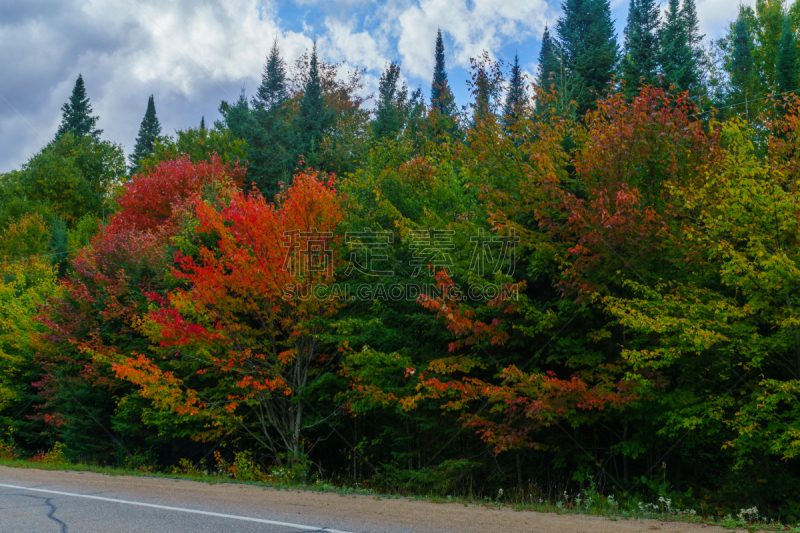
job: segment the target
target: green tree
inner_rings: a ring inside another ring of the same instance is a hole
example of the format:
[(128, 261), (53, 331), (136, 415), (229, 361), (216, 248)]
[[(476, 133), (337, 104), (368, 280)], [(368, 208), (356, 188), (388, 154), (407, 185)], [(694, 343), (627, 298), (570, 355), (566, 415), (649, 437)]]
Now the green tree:
[[(658, 67), (659, 45), (658, 33), (660, 24), (659, 8), (655, 0), (630, 0), (629, 10), (625, 35), (625, 56), (623, 60), (623, 74), (626, 84), (626, 91), (629, 96), (637, 95), (642, 85), (656, 85), (658, 81)], [(677, 4), (676, 0), (671, 1)]]
[(248, 181), (254, 184), (268, 199), (277, 194), (281, 180), (288, 183), (291, 179), (291, 172), (297, 165), (297, 137), (289, 103), (289, 93), (285, 62), (282, 57), (276, 39), (265, 64), (261, 83), (253, 100), (252, 120), (249, 121), (244, 137), (247, 143)]
[(684, 0), (682, 7), (679, 0), (669, 0), (664, 23), (659, 34), (661, 49), (659, 61), (665, 87), (675, 86), (676, 91), (688, 91), (695, 96), (699, 92), (701, 83), (698, 65), (701, 53), (699, 49), (699, 43), (702, 38), (698, 32), (698, 24), (694, 0)]
[(129, 157), (131, 174), (136, 174), (139, 170), (139, 161), (154, 151), (156, 141), (160, 138), (161, 132), (161, 126), (156, 114), (153, 95), (150, 94), (145, 115), (141, 123), (133, 153)]
[(571, 99), (573, 83), (568, 85), (560, 45), (552, 36), (545, 26), (538, 61), (536, 85), (539, 93), (536, 104), (536, 114), (541, 116), (548, 110), (555, 106), (561, 110)]
[(371, 125), (372, 133), (375, 138), (396, 138), (400, 133), (404, 125), (405, 113), (408, 97), (408, 90), (406, 86), (398, 87), (400, 68), (396, 62), (392, 62), (383, 73), (379, 82), (378, 99), (375, 119)]
[(566, 0), (562, 3), (563, 15), (556, 23), (556, 30), (566, 73), (568, 89), (573, 94), (576, 101), (578, 113), (582, 115), (594, 106), (597, 99), (606, 89), (614, 74), (619, 58), (619, 51), (611, 13), (609, 0)]
[(481, 121), (486, 119), (494, 110), (499, 88), (493, 75), (492, 65), (488, 61), (488, 55), (486, 52), (482, 60), (477, 61), (473, 60), (473, 80), (472, 78), (473, 91), (475, 100), (473, 104), (473, 125), (477, 126)]
[(276, 38), (270, 51), (262, 76), (262, 83), (258, 88), (255, 96), (253, 100), (253, 104), (256, 109), (270, 110), (276, 107), (282, 106), (286, 101), (288, 97), (286, 74), (286, 66), (280, 52)]
[(556, 91), (560, 88), (563, 75), (563, 66), (558, 42), (552, 37), (547, 27), (545, 27), (542, 38), (542, 42), (538, 59), (537, 76), (537, 85), (542, 89), (548, 90), (551, 86), (555, 86)]
[(111, 208), (109, 190), (121, 183), (126, 173), (124, 153), (121, 147), (106, 141), (97, 141), (90, 136), (76, 136), (69, 132), (55, 139), (23, 165), (20, 177), (21, 192), (27, 199), (47, 206), (52, 214), (63, 219), (69, 227), (85, 214), (90, 213), (100, 216)]
[[(524, 107), (527, 105), (527, 95), (525, 91), (525, 80), (519, 62), (518, 54), (515, 55), (510, 74), (508, 88), (505, 99), (503, 111), (504, 122), (508, 125), (515, 123), (519, 118), (523, 112)], [(547, 32), (547, 27), (544, 31)]]
[(746, 117), (750, 118), (750, 103), (754, 98), (756, 93), (757, 75), (753, 54), (753, 39), (748, 22), (743, 10), (741, 10), (733, 29), (731, 57), (728, 68), (730, 76), (730, 91), (731, 105), (742, 106)]
[(798, 83), (800, 76), (798, 72), (798, 45), (794, 29), (790, 18), (787, 15), (784, 19), (783, 24), (780, 47), (777, 59), (776, 72), (776, 89), (782, 93), (788, 93), (794, 91), (798, 88)]
[(308, 76), (299, 105), (298, 127), (300, 152), (312, 166), (318, 166), (317, 154), (320, 150), (320, 146), (324, 136), (333, 124), (335, 119), (334, 114), (326, 105), (324, 97), (319, 68), (316, 42), (315, 41), (310, 59)]
[(83, 136), (90, 136), (97, 140), (102, 131), (95, 128), (99, 116), (91, 116), (92, 108), (88, 97), (86, 91), (83, 79), (81, 74), (79, 74), (71, 95), (69, 101), (62, 106), (62, 121), (57, 132), (56, 137), (60, 137), (67, 133), (71, 133), (78, 137)]
[[(51, 446), (50, 438), (55, 435), (37, 416), (35, 405), (41, 401), (33, 384), (41, 379), (43, 370), (41, 363), (36, 361), (35, 335), (46, 330), (37, 317), (48, 300), (63, 297), (63, 285), (58, 283), (55, 271), (49, 261), (40, 257), (31, 257), (24, 261), (0, 265), (0, 349), (0, 424), (3, 428), (3, 433), (10, 431), (15, 443), (28, 449), (39, 449)], [(39, 218), (39, 224), (46, 233), (48, 229)]]
[(447, 73), (445, 63), (445, 54), (443, 38), (441, 29), (438, 29), (435, 48), (435, 64), (431, 89), (431, 106), (442, 115), (448, 117), (452, 117), (455, 111), (455, 104), (453, 95), (448, 84)]
[(755, 24), (751, 24), (749, 28), (753, 35), (758, 46), (754, 46), (752, 51), (758, 75), (758, 82), (763, 88), (763, 92), (773, 92), (776, 87), (777, 63), (782, 37), (782, 29), (786, 11), (786, 0), (755, 0)]
[[(219, 111), (223, 118), (224, 124), (232, 133), (236, 137), (243, 139), (247, 137), (248, 131), (252, 124), (251, 122), (252, 116), (250, 107), (247, 98), (244, 87), (242, 87), (239, 97), (236, 102), (232, 103), (223, 100), (220, 105)], [(224, 129), (224, 126), (220, 125), (216, 129)]]
[(145, 157), (139, 162), (140, 170), (152, 170), (160, 162), (176, 159), (183, 156), (188, 155), (191, 161), (195, 163), (209, 160), (215, 152), (223, 163), (231, 165), (247, 160), (248, 146), (245, 141), (234, 136), (229, 129), (206, 129), (201, 122), (201, 127), (175, 131), (177, 138), (167, 136), (158, 140), (155, 144), (153, 153)]

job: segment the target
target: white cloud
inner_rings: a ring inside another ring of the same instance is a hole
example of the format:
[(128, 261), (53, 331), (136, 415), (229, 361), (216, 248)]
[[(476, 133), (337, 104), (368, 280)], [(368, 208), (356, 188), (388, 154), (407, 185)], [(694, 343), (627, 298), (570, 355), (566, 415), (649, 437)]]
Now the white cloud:
[(429, 77), (432, 70), (434, 60), (433, 53), (437, 28), (441, 28), (449, 40), (454, 43), (454, 49), (447, 52), (447, 58), (450, 66), (468, 67), (470, 58), (475, 57), (485, 50), (492, 53), (500, 48), (502, 43), (510, 41), (522, 41), (531, 37), (539, 38), (545, 25), (552, 25), (559, 13), (545, 0), (521, 0), (514, 2), (494, 0), (428, 0), (420, 6), (408, 2), (403, 9), (396, 5), (391, 6), (391, 18), (387, 16), (397, 27), (398, 51), (402, 59), (402, 65), (408, 74), (419, 77)]
[[(154, 93), (159, 117), (166, 133), (199, 123), (200, 114), (213, 121), (221, 99), (235, 99), (243, 84), (251, 97), (259, 81), (265, 58), (276, 36), (288, 65), (312, 46), (312, 38), (318, 35), (321, 55), (331, 61), (347, 61), (347, 70), (357, 66), (367, 68), (365, 93), (374, 92), (383, 69), (392, 60), (398, 61), (410, 86), (429, 83), (433, 67), (436, 27), (445, 32), (447, 69), (469, 68), (469, 59), (487, 51), (502, 59), (518, 45), (525, 69), (535, 70), (535, 46), (546, 24), (551, 27), (560, 14), (560, 0), (144, 0), (121, 2), (102, 0), (27, 0), (3, 3), (0, 13), (0, 124), (0, 173), (17, 167), (54, 135), (60, 119), (60, 107), (68, 98), (78, 72), (82, 73), (105, 139), (118, 141), (130, 151), (146, 106), (147, 95)], [(709, 37), (718, 37), (738, 11), (738, 0), (697, 0), (701, 31)], [(619, 34), (623, 30), (627, 0), (613, 0), (624, 4), (614, 11)]]
[(709, 38), (715, 38), (723, 36), (729, 24), (737, 18), (739, 9), (739, 5), (754, 5), (754, 0), (744, 0), (740, 1), (726, 0), (697, 0), (697, 9), (701, 35), (704, 34)]
[(388, 43), (379, 37), (379, 41), (368, 31), (355, 31), (353, 22), (342, 21), (337, 18), (327, 17), (324, 23), (327, 32), (325, 36), (324, 51), (327, 57), (335, 60), (342, 61), (346, 59), (349, 64), (372, 70), (380, 71), (384, 68), (388, 61), (383, 51), (388, 47)]
[[(0, 144), (0, 172), (17, 166), (53, 136), (60, 120), (60, 106), (67, 100), (78, 73), (83, 74), (95, 113), (100, 115), (99, 127), (105, 129), (104, 138), (122, 142), (130, 150), (146, 106), (146, 96), (155, 92), (158, 114), (166, 132), (196, 124), (201, 114), (213, 115), (221, 99), (237, 98), (239, 87), (245, 82), (251, 95), (259, 80), (265, 59), (273, 40), (277, 37), (285, 58), (295, 58), (312, 45), (312, 39), (304, 34), (281, 30), (274, 3), (264, 0), (196, 0), (117, 2), (102, 0), (78, 0), (73, 2), (30, 0), (37, 5), (4, 10), (0, 25), (0, 46), (4, 51), (0, 66), (7, 75), (0, 80), (0, 93), (11, 107), (0, 101), (0, 138), (10, 141)], [(28, 128), (12, 108), (29, 122), (38, 135)]]

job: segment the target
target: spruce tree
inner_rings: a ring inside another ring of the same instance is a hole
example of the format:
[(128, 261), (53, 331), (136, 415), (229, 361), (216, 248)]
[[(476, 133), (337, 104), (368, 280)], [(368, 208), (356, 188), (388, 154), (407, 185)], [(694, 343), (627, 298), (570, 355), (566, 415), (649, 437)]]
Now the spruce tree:
[(527, 96), (525, 92), (525, 88), (524, 79), (519, 62), (518, 54), (515, 54), (514, 61), (510, 74), (509, 85), (505, 100), (503, 111), (504, 119), (505, 124), (509, 126), (517, 121), (521, 115), (527, 102)]
[(665, 16), (665, 20), (660, 32), (661, 50), (659, 61), (663, 78), (663, 83), (666, 88), (674, 85), (676, 91), (680, 92), (688, 90), (696, 90), (698, 82), (696, 55), (691, 43), (691, 36), (684, 11), (681, 7), (679, 0), (669, 0)]
[(754, 91), (756, 79), (755, 64), (753, 56), (753, 45), (749, 25), (741, 10), (739, 16), (733, 28), (732, 45), (730, 64), (730, 81), (731, 89), (730, 94), (733, 105), (743, 105), (745, 116), (749, 119), (750, 101), (754, 99)]
[(91, 116), (92, 111), (92, 107), (86, 92), (84, 82), (81, 74), (79, 74), (71, 95), (69, 101), (62, 106), (62, 120), (55, 137), (59, 137), (68, 132), (73, 133), (76, 137), (90, 136), (97, 140), (102, 131), (95, 128), (99, 116)]
[[(571, 99), (571, 92), (567, 86), (567, 78), (558, 42), (552, 37), (547, 27), (545, 27), (542, 38), (542, 42), (538, 59), (537, 76), (536, 82), (539, 93), (536, 104), (536, 114), (542, 116), (546, 110), (558, 102), (568, 104)], [(556, 94), (552, 94), (554, 90)]]
[(795, 91), (798, 87), (799, 78), (798, 65), (797, 41), (792, 23), (790, 17), (785, 16), (783, 23), (780, 46), (776, 66), (776, 87), (779, 92), (784, 93), (789, 93)]
[(581, 115), (594, 106), (596, 100), (606, 89), (613, 76), (620, 56), (612, 19), (609, 0), (565, 0), (562, 4), (563, 14), (556, 24), (556, 31), (566, 74), (566, 92), (573, 94), (577, 104), (577, 110)]
[(644, 85), (655, 85), (658, 81), (658, 69), (659, 45), (658, 32), (660, 23), (659, 8), (655, 0), (630, 0), (629, 12), (625, 32), (625, 54), (623, 62), (623, 74), (626, 84), (626, 92), (630, 96), (638, 94), (640, 88)]
[(136, 174), (139, 170), (139, 161), (148, 155), (153, 153), (155, 146), (155, 142), (160, 138), (161, 132), (161, 127), (156, 112), (153, 95), (149, 96), (146, 112), (142, 121), (140, 127), (133, 153), (129, 157), (131, 174)]
[(449, 117), (453, 115), (455, 105), (453, 96), (448, 84), (447, 75), (445, 64), (444, 44), (441, 30), (438, 29), (435, 50), (435, 64), (431, 90), (431, 106), (441, 114)]
[(550, 88), (554, 85), (557, 92), (559, 90), (563, 69), (558, 43), (552, 37), (546, 25), (543, 33), (540, 52), (538, 57), (537, 78), (537, 84), (539, 88), (549, 92)]
[(695, 0), (683, 0), (683, 2), (680, 13), (684, 28), (688, 45), (691, 47), (697, 58), (701, 54), (700, 47), (704, 35), (700, 35), (699, 30), (699, 22), (697, 14), (696, 4)]
[(284, 103), (288, 97), (286, 77), (286, 67), (279, 50), (276, 37), (264, 68), (262, 76), (262, 82), (257, 91), (253, 101), (253, 104), (256, 109), (264, 109), (269, 110)]
[(334, 117), (325, 104), (318, 65), (317, 45), (315, 41), (310, 60), (308, 77), (304, 89), (304, 93), (299, 105), (298, 129), (300, 137), (300, 144), (301, 154), (305, 156), (307, 161), (313, 166), (317, 163), (315, 155), (323, 136), (332, 123)]
[(204, 121), (204, 116), (201, 116), (200, 129), (201, 131), (205, 131), (206, 130), (205, 119)]
[(405, 86), (398, 88), (400, 69), (396, 62), (392, 62), (382, 74), (379, 85), (376, 117), (371, 126), (373, 135), (377, 138), (394, 138), (400, 133), (404, 122), (403, 112), (406, 104), (408, 92)]
[(232, 104), (226, 101), (222, 101), (219, 108), (219, 112), (223, 116), (225, 124), (234, 136), (245, 140), (252, 125), (252, 113), (248, 103), (244, 86), (242, 86), (238, 100)]

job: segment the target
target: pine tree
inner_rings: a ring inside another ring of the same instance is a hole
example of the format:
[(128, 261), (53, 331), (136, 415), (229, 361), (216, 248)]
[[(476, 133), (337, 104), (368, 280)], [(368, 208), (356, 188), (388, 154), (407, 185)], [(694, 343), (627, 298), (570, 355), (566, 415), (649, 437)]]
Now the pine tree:
[(441, 30), (439, 29), (437, 33), (435, 52), (435, 65), (431, 91), (431, 104), (432, 108), (437, 110), (440, 114), (451, 117), (454, 111), (454, 99), (448, 84), (447, 75), (445, 64), (444, 44)]
[(790, 18), (787, 15), (784, 19), (781, 38), (780, 47), (777, 59), (776, 70), (776, 87), (779, 92), (784, 93), (789, 93), (795, 91), (798, 87), (799, 78), (798, 65), (797, 41), (792, 23)]
[(153, 95), (149, 96), (146, 112), (142, 121), (140, 127), (133, 153), (129, 157), (131, 174), (137, 173), (139, 169), (139, 161), (148, 155), (153, 153), (155, 146), (155, 142), (160, 138), (161, 132), (161, 127), (156, 112)]
[(301, 153), (313, 167), (317, 162), (315, 158), (319, 145), (327, 129), (331, 126), (334, 117), (325, 104), (318, 65), (317, 47), (315, 41), (310, 60), (308, 78), (304, 88), (304, 93), (299, 105), (298, 127), (300, 138), (300, 145)]
[[(509, 126), (517, 121), (521, 115), (527, 102), (527, 97), (525, 90), (524, 79), (519, 62), (518, 54), (515, 54), (514, 61), (511, 71), (508, 90), (506, 96), (503, 112), (505, 125)], [(545, 28), (546, 36), (548, 30)]]
[(377, 138), (394, 138), (400, 133), (404, 122), (404, 109), (407, 103), (408, 91), (405, 86), (397, 88), (400, 74), (400, 69), (396, 62), (392, 62), (382, 74), (379, 85), (376, 117), (371, 126), (373, 135)]
[(204, 116), (201, 116), (200, 129), (201, 131), (205, 131), (206, 130), (205, 119), (204, 121)]
[[(626, 84), (626, 92), (631, 96), (638, 94), (640, 88), (644, 85), (654, 85), (658, 83), (658, 68), (659, 46), (658, 32), (660, 23), (659, 8), (655, 0), (630, 0), (629, 12), (625, 32), (625, 56), (623, 62), (623, 74)], [(676, 5), (678, 0), (672, 0)]]
[(562, 4), (563, 14), (556, 24), (556, 31), (566, 74), (566, 92), (575, 95), (577, 110), (581, 115), (594, 106), (596, 100), (606, 89), (613, 76), (619, 57), (619, 50), (612, 20), (609, 0), (565, 0)]
[(745, 115), (749, 120), (749, 101), (753, 99), (756, 79), (755, 64), (753, 56), (753, 48), (752, 37), (747, 19), (740, 10), (739, 16), (733, 28), (732, 49), (730, 64), (730, 79), (732, 104), (744, 104)]
[(81, 74), (79, 74), (71, 95), (69, 101), (62, 106), (62, 121), (55, 137), (59, 137), (66, 133), (71, 132), (77, 137), (86, 136), (90, 136), (97, 140), (102, 131), (95, 128), (99, 116), (91, 116), (92, 111), (92, 107), (86, 92), (84, 82)]
[(253, 104), (256, 109), (264, 109), (269, 110), (284, 103), (288, 97), (286, 78), (286, 68), (285, 63), (280, 55), (276, 37), (264, 68), (262, 76), (262, 82), (257, 91), (253, 101)]

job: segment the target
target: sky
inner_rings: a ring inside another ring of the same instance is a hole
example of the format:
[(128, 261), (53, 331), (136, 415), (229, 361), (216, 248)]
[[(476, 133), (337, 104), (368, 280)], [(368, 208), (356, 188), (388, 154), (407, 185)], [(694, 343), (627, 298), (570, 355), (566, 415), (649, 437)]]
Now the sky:
[[(68, 100), (78, 74), (82, 74), (103, 138), (122, 145), (127, 155), (132, 151), (149, 95), (153, 94), (163, 134), (198, 125), (203, 115), (209, 125), (220, 117), (218, 110), (221, 100), (236, 100), (242, 87), (251, 97), (259, 84), (266, 56), (275, 38), (288, 65), (317, 41), (319, 54), (329, 62), (346, 62), (345, 68), (365, 68), (365, 94), (374, 94), (380, 75), (389, 62), (397, 61), (410, 88), (422, 87), (426, 96), (430, 91), (436, 30), (443, 29), (448, 75), (459, 105), (469, 103), (465, 86), (470, 59), (487, 50), (492, 57), (509, 63), (518, 52), (523, 69), (531, 79), (536, 67), (543, 27), (553, 25), (560, 13), (560, 0), (24, 0), (0, 0), (0, 150), (0, 174), (19, 167), (53, 138), (61, 120), (61, 106)], [(701, 30), (708, 37), (719, 37), (737, 12), (739, 0), (696, 0)], [(612, 0), (613, 15), (621, 41), (629, 0)]]

